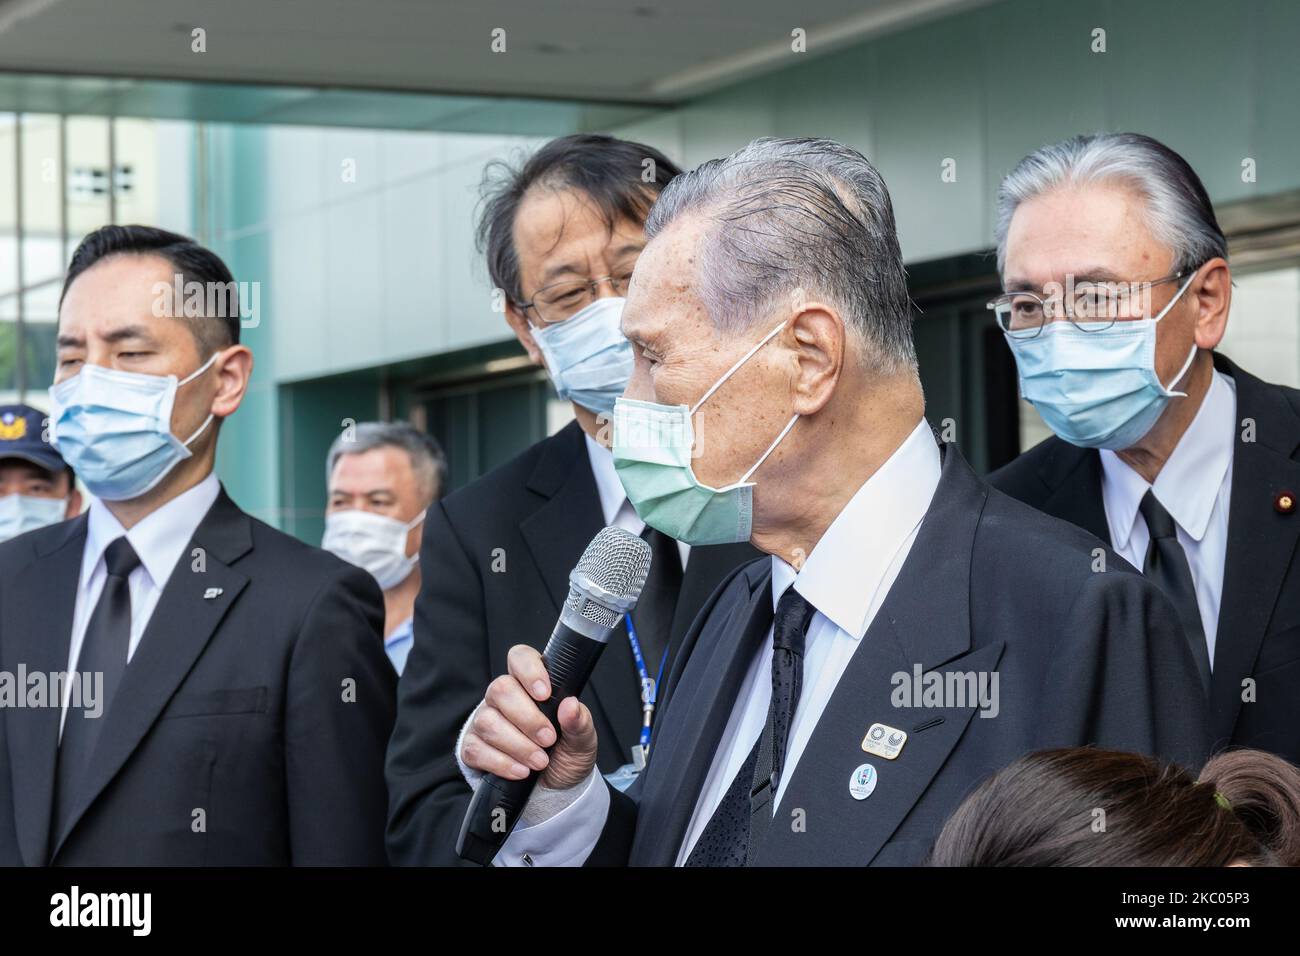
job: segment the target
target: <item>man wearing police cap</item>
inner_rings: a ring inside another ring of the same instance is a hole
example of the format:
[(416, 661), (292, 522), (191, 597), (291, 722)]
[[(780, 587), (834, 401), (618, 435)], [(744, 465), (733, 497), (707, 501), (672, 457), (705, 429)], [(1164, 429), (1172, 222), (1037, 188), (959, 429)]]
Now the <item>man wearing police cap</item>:
[(0, 543), (26, 532), (57, 523), (80, 513), (82, 501), (71, 469), (45, 439), (46, 416), (35, 407), (20, 405), (0, 406)]

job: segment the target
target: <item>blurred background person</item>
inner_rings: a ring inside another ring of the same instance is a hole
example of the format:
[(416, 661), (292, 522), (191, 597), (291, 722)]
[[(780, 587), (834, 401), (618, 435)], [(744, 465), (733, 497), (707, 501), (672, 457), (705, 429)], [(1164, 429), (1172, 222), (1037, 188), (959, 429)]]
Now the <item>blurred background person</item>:
[(73, 473), (56, 450), (44, 439), (46, 414), (28, 405), (0, 406), (0, 543), (28, 531), (56, 523), (80, 514), (82, 501)]
[(1032, 152), (1004, 179), (998, 197), (998, 253), (1005, 294), (992, 302), (1019, 369), (1021, 391), (1056, 434), (991, 476), (994, 487), (1093, 533), (1160, 586), (1177, 608), (1204, 687), (1216, 748), (1229, 743), (1265, 749), (1300, 762), (1300, 668), (1295, 637), (1300, 625), (1300, 390), (1264, 382), (1216, 351), (1227, 329), (1233, 286), (1225, 239), (1201, 179), (1181, 156), (1149, 136), (1123, 133), (1076, 137)]
[[(72, 255), (60, 301), (56, 379), (50, 389), (52, 439), (92, 496), (85, 515), (0, 544), (0, 669), (50, 675), (75, 673), (57, 705), (0, 709), (0, 865), (383, 865), (383, 751), (393, 720), (395, 675), (381, 649), (382, 598), (371, 575), (248, 516), (226, 493), (213, 470), (222, 424), (246, 399), (254, 355), (240, 340), (238, 296), (229, 269), (217, 255), (181, 235), (145, 226), (107, 226), (90, 233)], [(208, 306), (192, 313), (159, 296), (177, 283), (198, 285)]]
[(485, 174), (479, 236), (493, 284), (504, 297), (506, 322), (534, 364), (545, 368), (560, 398), (571, 402), (575, 420), (514, 459), (436, 504), (427, 515), (421, 553), (424, 581), (415, 609), (414, 642), (399, 689), (399, 715), (386, 763), (390, 793), (389, 850), (395, 863), (456, 864), (455, 842), (471, 793), (456, 759), (458, 733), (486, 690), (491, 675), (504, 671), (508, 649), (524, 641), (543, 648), (568, 591), (568, 577), (590, 540), (605, 525), (617, 525), (646, 538), (654, 554), (650, 575), (625, 636), (606, 648), (584, 693), (601, 733), (600, 769), (629, 784), (653, 735), (654, 690), (672, 665), (672, 655), (704, 600), (731, 569), (758, 555), (747, 543), (690, 548), (641, 521), (619, 482), (609, 444), (608, 417), (633, 368), (632, 350), (620, 327), (625, 292), (645, 241), (643, 223), (658, 194), (680, 170), (657, 149), (595, 134), (552, 140), (517, 167), (494, 163)]
[(983, 781), (949, 818), (937, 840), (929, 861), (932, 866), (1203, 866), (1300, 866), (1300, 770), (1276, 755), (1249, 749), (1227, 751), (1210, 759), (1197, 777), (1176, 765), (1139, 754), (1091, 748), (1067, 748), (1030, 753)]
[(385, 608), (384, 648), (398, 675), (402, 672), (411, 645), (414, 601), (421, 583), (419, 552), (425, 510), (441, 496), (447, 473), (446, 458), (436, 440), (403, 422), (362, 422), (341, 434), (329, 449), (326, 470), (329, 497), (322, 548), (371, 573), (383, 591)]

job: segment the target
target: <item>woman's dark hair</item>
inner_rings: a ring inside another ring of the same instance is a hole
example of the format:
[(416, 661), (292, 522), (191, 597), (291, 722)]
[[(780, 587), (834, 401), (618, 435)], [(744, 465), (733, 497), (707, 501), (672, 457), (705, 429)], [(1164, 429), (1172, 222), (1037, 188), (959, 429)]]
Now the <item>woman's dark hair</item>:
[(1228, 751), (1210, 759), (1197, 779), (1180, 767), (1138, 754), (1089, 748), (1045, 750), (1025, 756), (983, 781), (950, 817), (931, 851), (929, 866), (1155, 866), (1300, 865), (1300, 770), (1275, 755), (1255, 750)]
[(670, 180), (682, 170), (658, 150), (640, 143), (622, 140), (605, 135), (577, 134), (551, 140), (518, 166), (499, 160), (487, 165), (481, 185), (481, 210), (477, 228), (478, 249), (485, 253), (491, 282), (518, 305), (524, 301), (513, 234), (515, 217), (522, 199), (534, 185), (581, 192), (591, 199), (611, 230), (622, 219), (643, 223), (656, 198)]

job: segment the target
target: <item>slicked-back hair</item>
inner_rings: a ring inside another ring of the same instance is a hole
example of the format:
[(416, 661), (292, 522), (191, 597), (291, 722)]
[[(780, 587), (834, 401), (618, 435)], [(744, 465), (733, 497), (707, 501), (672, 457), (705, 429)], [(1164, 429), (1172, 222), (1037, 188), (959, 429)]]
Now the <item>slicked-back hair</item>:
[(84, 272), (103, 260), (120, 255), (156, 255), (167, 261), (182, 278), (182, 287), (193, 282), (208, 288), (231, 290), (231, 295), (220, 300), (226, 303), (222, 315), (188, 317), (181, 312), (182, 303), (173, 302), (175, 317), (189, 325), (204, 358), (216, 351), (238, 343), (240, 339), (240, 316), (237, 286), (229, 269), (219, 256), (187, 237), (161, 229), (139, 225), (110, 225), (99, 228), (87, 235), (76, 248), (67, 270), (60, 298), (60, 306), (73, 282)]
[(533, 187), (581, 192), (593, 203), (611, 232), (622, 219), (642, 224), (660, 192), (681, 170), (659, 150), (640, 143), (618, 139), (605, 135), (577, 134), (554, 139), (517, 165), (500, 159), (487, 165), (480, 187), (480, 209), (476, 235), (479, 251), (485, 255), (491, 282), (519, 306), (525, 302), (513, 228), (520, 204)]
[(1133, 190), (1144, 202), (1148, 227), (1156, 240), (1173, 251), (1174, 271), (1190, 271), (1217, 257), (1227, 258), (1227, 244), (1204, 184), (1183, 156), (1151, 137), (1133, 132), (1081, 135), (1041, 147), (1022, 159), (1003, 180), (997, 198), (997, 251), (999, 272), (1005, 272), (1007, 238), (1012, 217), (1022, 203), (1056, 188), (1092, 184), (1116, 184)]
[(698, 294), (715, 326), (729, 332), (745, 328), (767, 315), (786, 297), (803, 290), (806, 295), (823, 297), (840, 309), (849, 328), (865, 346), (864, 357), (879, 371), (893, 373), (916, 368), (912, 310), (890, 196), (881, 175), (861, 153), (832, 140), (760, 138), (724, 159), (711, 160), (673, 180), (652, 210), (646, 226), (647, 238), (654, 238), (682, 216), (699, 216), (707, 227), (697, 249)]

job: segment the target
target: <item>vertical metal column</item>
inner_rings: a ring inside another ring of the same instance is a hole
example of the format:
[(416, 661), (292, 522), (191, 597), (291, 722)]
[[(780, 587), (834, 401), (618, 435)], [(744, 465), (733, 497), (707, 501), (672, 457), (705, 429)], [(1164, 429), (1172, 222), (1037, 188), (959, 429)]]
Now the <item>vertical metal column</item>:
[(26, 387), (25, 298), (25, 274), (23, 256), (25, 224), (23, 214), (23, 188), (22, 113), (14, 113), (15, 209), (15, 232), (17, 259), (17, 293), (15, 335), (15, 386), (20, 404), (26, 401)]

